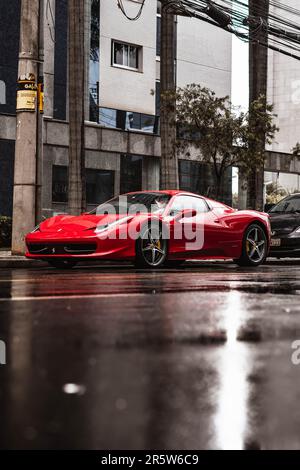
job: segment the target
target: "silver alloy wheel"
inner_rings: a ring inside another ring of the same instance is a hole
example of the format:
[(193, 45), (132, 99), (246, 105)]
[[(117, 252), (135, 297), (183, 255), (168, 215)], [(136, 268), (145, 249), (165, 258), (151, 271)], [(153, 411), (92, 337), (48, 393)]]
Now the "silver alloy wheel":
[(246, 244), (246, 248), (247, 254), (250, 260), (255, 263), (260, 263), (264, 259), (266, 252), (266, 247), (267, 243), (266, 238), (262, 229), (256, 226), (251, 229), (247, 235)]
[(143, 256), (147, 264), (148, 264), (154, 267), (159, 265), (164, 257), (165, 259), (167, 247), (166, 240), (163, 239), (162, 234), (162, 229), (158, 227), (149, 227), (144, 233), (142, 239), (142, 243), (141, 247)]

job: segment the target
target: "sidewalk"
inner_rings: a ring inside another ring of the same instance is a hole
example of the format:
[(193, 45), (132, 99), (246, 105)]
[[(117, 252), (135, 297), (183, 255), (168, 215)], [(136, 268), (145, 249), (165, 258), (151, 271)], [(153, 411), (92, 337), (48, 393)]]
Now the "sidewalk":
[(45, 265), (46, 267), (47, 263), (37, 260), (30, 260), (26, 258), (23, 256), (12, 256), (11, 252), (0, 249), (0, 269), (5, 268), (14, 268), (35, 267), (40, 267)]

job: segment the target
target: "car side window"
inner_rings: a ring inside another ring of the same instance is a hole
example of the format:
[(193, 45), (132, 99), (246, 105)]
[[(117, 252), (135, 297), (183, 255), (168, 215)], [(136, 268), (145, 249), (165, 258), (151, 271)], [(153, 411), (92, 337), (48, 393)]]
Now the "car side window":
[(300, 198), (298, 197), (294, 197), (296, 198), (292, 198), (289, 202), (289, 205), (287, 210), (291, 212), (300, 212)]
[(187, 209), (194, 209), (196, 210), (198, 214), (208, 212), (209, 209), (204, 199), (195, 197), (187, 196), (182, 196), (178, 195), (180, 196), (176, 196), (171, 206), (170, 211), (170, 215), (173, 216), (177, 215), (180, 212)]
[(277, 204), (271, 211), (271, 212), (286, 213), (300, 212), (300, 197), (292, 197), (288, 199), (286, 199)]

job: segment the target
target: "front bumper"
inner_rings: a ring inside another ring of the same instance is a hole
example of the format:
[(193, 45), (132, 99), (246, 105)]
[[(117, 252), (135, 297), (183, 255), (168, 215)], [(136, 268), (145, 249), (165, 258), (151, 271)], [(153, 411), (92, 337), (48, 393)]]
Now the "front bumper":
[(96, 235), (88, 236), (62, 236), (40, 232), (28, 234), (26, 240), (26, 244), (27, 250), (25, 256), (30, 259), (50, 260), (53, 259), (77, 259), (78, 261), (91, 259), (129, 259), (135, 256), (135, 244), (130, 240), (110, 239)]
[(281, 242), (280, 246), (271, 246), (269, 256), (272, 257), (282, 258), (287, 257), (296, 258), (300, 258), (300, 233), (293, 233), (287, 236), (281, 237), (274, 237), (279, 238)]

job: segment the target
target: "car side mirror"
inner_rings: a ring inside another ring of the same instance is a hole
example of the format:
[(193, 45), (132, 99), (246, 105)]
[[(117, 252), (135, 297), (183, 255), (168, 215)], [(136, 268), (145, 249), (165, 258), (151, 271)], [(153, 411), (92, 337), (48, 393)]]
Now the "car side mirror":
[(194, 209), (184, 209), (177, 214), (174, 219), (177, 221), (181, 220), (183, 218), (192, 218), (196, 216), (197, 215), (197, 211)]

